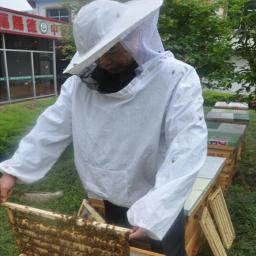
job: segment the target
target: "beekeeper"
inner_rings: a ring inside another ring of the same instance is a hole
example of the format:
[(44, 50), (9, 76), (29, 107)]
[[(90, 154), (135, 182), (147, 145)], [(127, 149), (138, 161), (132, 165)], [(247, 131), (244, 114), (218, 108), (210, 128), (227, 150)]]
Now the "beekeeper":
[(157, 28), (158, 13), (163, 0), (135, 0), (124, 3), (107, 0), (97, 0), (81, 8), (74, 21), (74, 35), (77, 51), (65, 72), (73, 75), (64, 83), (59, 97), (55, 103), (41, 114), (34, 128), (21, 141), (17, 150), (12, 158), (1, 163), (0, 168), (4, 174), (1, 179), (1, 203), (7, 199), (16, 181), (27, 183), (32, 183), (44, 177), (68, 145), (73, 142), (75, 164), (82, 182), (88, 194), (104, 199), (107, 208), (112, 210), (106, 214), (120, 217), (122, 211), (126, 218), (126, 208), (129, 224), (135, 227), (129, 238), (135, 239), (145, 235), (151, 238), (151, 244), (159, 247), (167, 255), (178, 256), (185, 255), (184, 244), (184, 225), (183, 206), (190, 192), (197, 173), (205, 161), (207, 132), (203, 112), (203, 102), (200, 81), (194, 68), (176, 59), (171, 52), (164, 50)]

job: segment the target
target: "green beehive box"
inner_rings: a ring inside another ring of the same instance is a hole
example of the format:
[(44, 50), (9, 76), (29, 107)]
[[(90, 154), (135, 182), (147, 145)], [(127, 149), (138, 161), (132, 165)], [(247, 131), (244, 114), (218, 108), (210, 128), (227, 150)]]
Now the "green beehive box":
[(241, 110), (223, 109), (216, 109), (214, 108), (207, 114), (206, 119), (209, 121), (219, 122), (230, 123), (241, 124), (248, 125), (250, 120), (249, 111), (245, 110)]

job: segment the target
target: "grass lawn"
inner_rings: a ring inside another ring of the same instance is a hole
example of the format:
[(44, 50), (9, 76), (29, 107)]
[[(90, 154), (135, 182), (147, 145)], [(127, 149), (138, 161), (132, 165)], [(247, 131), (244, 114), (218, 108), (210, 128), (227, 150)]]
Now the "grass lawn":
[[(226, 198), (236, 232), (237, 238), (228, 254), (234, 256), (256, 256), (256, 188), (255, 184), (256, 180), (256, 157), (255, 153), (256, 149), (256, 112), (251, 110), (251, 122), (246, 139), (246, 150), (243, 154), (238, 174), (226, 196)], [(82, 187), (74, 167), (72, 144), (64, 153), (47, 176), (42, 180), (32, 185), (17, 185), (11, 201), (34, 206), (39, 208), (53, 210), (58, 212), (72, 214), (78, 211), (81, 200), (85, 197), (85, 192)], [(12, 154), (20, 138), (31, 128), (40, 112), (56, 99), (50, 99), (32, 101), (12, 105), (0, 106), (0, 158), (4, 159)], [(4, 209), (0, 208), (0, 256), (17, 256), (18, 254), (15, 247), (14, 240), (7, 221), (7, 217)], [(56, 191), (63, 190), (65, 195), (60, 199), (52, 203), (46, 204), (31, 204), (21, 199), (19, 195), (26, 191)], [(212, 255), (206, 245), (201, 256), (208, 256)]]

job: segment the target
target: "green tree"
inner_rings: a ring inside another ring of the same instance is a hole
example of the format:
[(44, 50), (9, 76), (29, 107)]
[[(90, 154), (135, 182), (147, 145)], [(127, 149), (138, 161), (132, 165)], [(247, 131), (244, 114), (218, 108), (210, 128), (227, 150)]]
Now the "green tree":
[(234, 36), (234, 46), (236, 55), (247, 61), (247, 65), (242, 66), (236, 73), (236, 78), (237, 82), (241, 85), (241, 89), (239, 89), (237, 93), (244, 92), (248, 93), (250, 98), (256, 100), (256, 1), (236, 0), (230, 0), (229, 17), (235, 29)]
[(198, 0), (166, 0), (164, 6), (160, 20), (159, 28), (165, 47), (173, 52), (177, 58), (182, 60), (196, 67), (199, 74), (209, 85), (228, 86), (233, 82), (234, 74), (234, 67), (230, 61), (233, 51), (230, 38), (231, 30), (228, 20), (216, 14), (221, 6), (219, 2), (214, 2)]

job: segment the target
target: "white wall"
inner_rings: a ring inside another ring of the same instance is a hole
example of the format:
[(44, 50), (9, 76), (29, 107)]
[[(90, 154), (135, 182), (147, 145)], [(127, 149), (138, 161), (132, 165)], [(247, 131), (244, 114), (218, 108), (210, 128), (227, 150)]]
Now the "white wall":
[(63, 3), (55, 2), (57, 3), (37, 3), (36, 9), (34, 9), (34, 14), (42, 16), (46, 16), (46, 10), (49, 8), (58, 8), (63, 6)]

